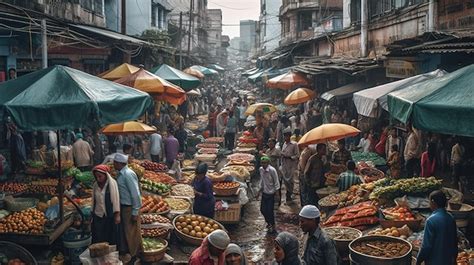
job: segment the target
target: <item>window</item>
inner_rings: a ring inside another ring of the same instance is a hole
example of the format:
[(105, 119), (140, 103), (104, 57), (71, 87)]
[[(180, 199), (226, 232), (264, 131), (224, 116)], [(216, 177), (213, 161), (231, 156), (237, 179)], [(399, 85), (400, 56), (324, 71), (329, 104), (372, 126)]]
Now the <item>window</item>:
[(361, 1), (359, 0), (352, 0), (350, 4), (350, 13), (351, 23), (353, 23), (360, 22), (361, 18)]
[(81, 0), (81, 3), (80, 1), (82, 8), (83, 8), (89, 11), (93, 12), (97, 14), (103, 15), (103, 0)]
[(311, 28), (312, 28), (312, 11), (303, 11), (298, 13), (298, 30), (301, 31), (307, 30)]
[(151, 12), (151, 26), (154, 27), (158, 27), (158, 5), (152, 3)]

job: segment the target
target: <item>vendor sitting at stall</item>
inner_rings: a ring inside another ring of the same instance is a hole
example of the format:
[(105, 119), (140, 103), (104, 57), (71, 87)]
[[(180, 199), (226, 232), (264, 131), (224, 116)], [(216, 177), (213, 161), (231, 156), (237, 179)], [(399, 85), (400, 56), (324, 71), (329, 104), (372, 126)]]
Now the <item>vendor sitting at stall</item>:
[(355, 174), (355, 170), (356, 166), (354, 161), (350, 160), (349, 160), (346, 165), (347, 166), (347, 170), (339, 175), (339, 177), (336, 183), (337, 187), (339, 188), (339, 192), (345, 191), (349, 189), (350, 187), (354, 185), (360, 184), (363, 182), (362, 181), (361, 177)]
[(188, 264), (191, 265), (225, 265), (225, 251), (230, 242), (230, 239), (226, 232), (222, 230), (216, 230), (211, 233), (202, 241), (201, 246), (194, 250), (190, 256)]
[(206, 176), (208, 169), (208, 165), (204, 163), (200, 163), (196, 168), (195, 173), (195, 177), (192, 183), (194, 190), (195, 196), (195, 200), (193, 206), (193, 210), (195, 214), (202, 215), (210, 218), (214, 218), (215, 210), (215, 198), (213, 194), (212, 183), (210, 179)]
[(120, 204), (118, 186), (116, 181), (109, 175), (109, 167), (105, 165), (97, 165), (92, 171), (96, 181), (93, 186), (92, 207), (93, 216), (92, 219), (92, 243), (107, 242), (111, 245), (116, 245), (117, 243), (118, 224), (120, 223)]
[(345, 139), (342, 139), (338, 140), (338, 150), (333, 153), (332, 160), (333, 163), (342, 165), (346, 165), (347, 161), (352, 160), (351, 152), (346, 149), (346, 144)]

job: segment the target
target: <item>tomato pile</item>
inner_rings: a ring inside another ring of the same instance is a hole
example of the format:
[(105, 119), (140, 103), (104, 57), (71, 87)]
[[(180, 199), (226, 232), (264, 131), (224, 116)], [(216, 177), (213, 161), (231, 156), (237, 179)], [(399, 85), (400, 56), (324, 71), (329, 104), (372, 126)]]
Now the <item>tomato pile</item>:
[(240, 186), (241, 185), (237, 182), (223, 181), (225, 182), (219, 182), (215, 184), (214, 185), (215, 188), (222, 189), (233, 189)]
[(145, 160), (140, 163), (140, 165), (146, 170), (153, 171), (157, 172), (156, 171), (160, 172), (161, 171), (167, 171), (168, 169), (167, 165), (163, 163), (158, 163), (147, 160)]
[(46, 218), (44, 213), (34, 208), (29, 209), (25, 210), (11, 214), (4, 218), (0, 220), (0, 233), (9, 233), (32, 234), (42, 234), (44, 230), (44, 225), (46, 221)]

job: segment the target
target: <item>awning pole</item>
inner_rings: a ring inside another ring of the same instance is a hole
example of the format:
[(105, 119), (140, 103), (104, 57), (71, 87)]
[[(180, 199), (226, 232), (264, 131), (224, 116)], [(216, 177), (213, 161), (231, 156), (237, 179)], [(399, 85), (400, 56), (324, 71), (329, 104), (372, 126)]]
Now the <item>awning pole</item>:
[(64, 213), (63, 208), (64, 204), (63, 199), (64, 191), (64, 187), (62, 179), (62, 174), (61, 157), (61, 153), (60, 149), (61, 145), (60, 140), (61, 142), (61, 134), (60, 130), (57, 130), (57, 139), (58, 159), (58, 191), (59, 205), (60, 223), (62, 224), (64, 221)]

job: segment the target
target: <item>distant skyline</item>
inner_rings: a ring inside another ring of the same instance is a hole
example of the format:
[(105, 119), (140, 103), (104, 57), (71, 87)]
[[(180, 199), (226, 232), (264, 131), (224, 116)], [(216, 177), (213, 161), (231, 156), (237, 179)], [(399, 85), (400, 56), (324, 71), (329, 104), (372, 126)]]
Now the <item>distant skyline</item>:
[(240, 35), (239, 26), (240, 20), (258, 20), (260, 11), (260, 0), (209, 0), (208, 3), (208, 9), (221, 9), (223, 16), (223, 35), (228, 35), (231, 39)]

